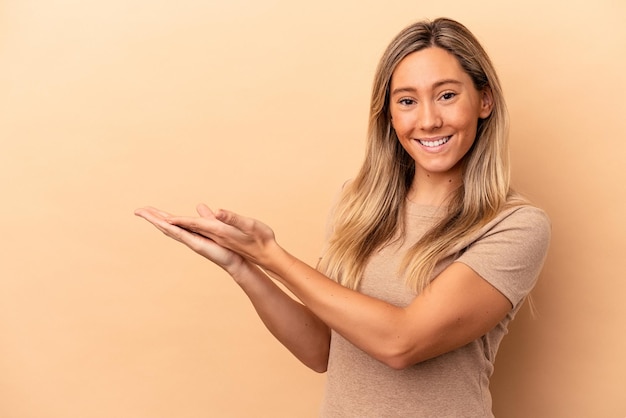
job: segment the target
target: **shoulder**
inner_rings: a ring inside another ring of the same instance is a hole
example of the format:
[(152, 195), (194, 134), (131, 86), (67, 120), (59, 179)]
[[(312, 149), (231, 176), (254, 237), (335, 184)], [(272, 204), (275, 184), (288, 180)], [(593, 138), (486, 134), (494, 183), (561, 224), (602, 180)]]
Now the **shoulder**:
[(510, 206), (504, 209), (464, 242), (463, 246), (466, 250), (482, 243), (492, 243), (492, 251), (497, 251), (506, 254), (514, 251), (519, 254), (533, 254), (535, 258), (543, 258), (547, 250), (551, 237), (551, 222), (546, 212), (539, 208), (527, 203)]
[(541, 233), (549, 235), (551, 230), (551, 222), (547, 213), (542, 209), (533, 204), (517, 192), (512, 191), (505, 206), (494, 218), (492, 224), (504, 223), (506, 225), (516, 225), (517, 227), (536, 231), (537, 233)]
[(482, 228), (483, 234), (506, 232), (511, 235), (519, 235), (520, 238), (528, 239), (532, 238), (533, 241), (549, 241), (551, 234), (551, 222), (546, 212), (540, 208), (527, 203), (508, 207), (503, 210)]
[(531, 204), (526, 203), (505, 207), (494, 219), (497, 222), (510, 222), (524, 224), (538, 224), (544, 227), (550, 228), (551, 224), (548, 214), (542, 209)]
[(520, 204), (506, 208), (481, 228), (465, 242), (457, 260), (468, 265), (482, 277), (507, 296), (514, 306), (518, 304), (533, 287), (545, 260), (550, 242), (551, 226), (548, 215), (541, 209), (529, 204)]

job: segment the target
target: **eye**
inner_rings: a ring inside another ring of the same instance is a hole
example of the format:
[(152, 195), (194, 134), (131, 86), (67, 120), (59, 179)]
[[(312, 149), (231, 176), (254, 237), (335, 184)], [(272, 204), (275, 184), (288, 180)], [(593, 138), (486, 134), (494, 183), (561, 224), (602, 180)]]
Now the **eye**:
[(442, 94), (441, 97), (444, 101), (447, 101), (453, 99), (456, 95), (456, 93), (450, 92), (446, 92)]
[(415, 104), (416, 102), (416, 101), (410, 98), (403, 98), (399, 100), (398, 103), (404, 106), (410, 106)]

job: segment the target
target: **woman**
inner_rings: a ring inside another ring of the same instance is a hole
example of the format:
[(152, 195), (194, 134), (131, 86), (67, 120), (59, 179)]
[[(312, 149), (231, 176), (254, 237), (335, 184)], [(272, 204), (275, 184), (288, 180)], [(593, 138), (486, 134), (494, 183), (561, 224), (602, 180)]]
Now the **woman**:
[[(447, 19), (414, 23), (399, 34), (385, 51), (376, 73), (372, 97), (366, 159), (356, 178), (345, 186), (333, 216), (333, 228), (318, 269), (306, 265), (279, 246), (271, 229), (261, 222), (223, 210), (214, 213), (205, 205), (198, 206), (199, 217), (177, 217), (150, 207), (136, 212), (168, 235), (227, 270), (247, 294), (270, 332), (308, 367), (328, 374), (322, 416), (380, 417), (384, 416), (477, 417), (492, 416), (489, 383), (497, 350), (511, 320), (534, 285), (547, 251), (551, 227), (545, 214), (516, 195), (510, 188), (507, 140), (507, 115), (501, 87), (491, 61), (473, 35), (460, 23)], [(287, 296), (271, 279), (284, 284), (300, 301)]]

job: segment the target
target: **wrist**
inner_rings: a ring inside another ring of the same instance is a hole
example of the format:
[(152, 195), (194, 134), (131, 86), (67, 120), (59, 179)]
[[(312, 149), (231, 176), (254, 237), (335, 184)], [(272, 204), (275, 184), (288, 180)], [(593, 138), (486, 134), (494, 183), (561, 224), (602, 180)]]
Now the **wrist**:
[(263, 263), (259, 265), (268, 272), (281, 277), (285, 277), (290, 269), (296, 261), (295, 257), (294, 257), (281, 247), (278, 243), (274, 242), (272, 246), (269, 248)]
[(236, 282), (240, 284), (244, 279), (250, 275), (250, 273), (254, 267), (252, 263), (242, 258), (238, 262), (231, 265), (227, 267), (224, 267), (224, 269), (234, 280)]

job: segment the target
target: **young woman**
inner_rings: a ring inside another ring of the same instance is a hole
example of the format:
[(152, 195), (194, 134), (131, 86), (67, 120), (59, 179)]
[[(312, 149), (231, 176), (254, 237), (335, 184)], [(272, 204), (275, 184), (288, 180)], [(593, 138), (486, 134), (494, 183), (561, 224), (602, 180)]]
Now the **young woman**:
[[(333, 216), (333, 228), (318, 269), (311, 268), (279, 246), (271, 229), (261, 222), (224, 210), (214, 213), (205, 205), (198, 206), (199, 217), (177, 217), (150, 207), (135, 212), (168, 235), (225, 269), (244, 290), (271, 333), (307, 366), (318, 372), (329, 372), (321, 415), (331, 417), (375, 417), (390, 416), (425, 417), (492, 417), (489, 384), (496, 353), (508, 325), (534, 285), (547, 252), (550, 235), (549, 221), (545, 214), (516, 195), (510, 188), (507, 140), (507, 115), (502, 91), (492, 63), (474, 36), (462, 24), (446, 18), (415, 23), (398, 34), (385, 51), (376, 73), (371, 104), (367, 152), (363, 166), (355, 179), (345, 185)], [(297, 302), (284, 293), (272, 280), (282, 283), (298, 298)]]

